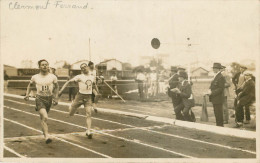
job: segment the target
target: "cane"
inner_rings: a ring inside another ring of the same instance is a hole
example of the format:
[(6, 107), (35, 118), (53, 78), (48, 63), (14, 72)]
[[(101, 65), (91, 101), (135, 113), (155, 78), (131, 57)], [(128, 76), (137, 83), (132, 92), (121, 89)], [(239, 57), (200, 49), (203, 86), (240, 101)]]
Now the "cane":
[(209, 122), (208, 121), (208, 117), (207, 108), (206, 95), (204, 95), (203, 98), (202, 108), (201, 117), (201, 121)]

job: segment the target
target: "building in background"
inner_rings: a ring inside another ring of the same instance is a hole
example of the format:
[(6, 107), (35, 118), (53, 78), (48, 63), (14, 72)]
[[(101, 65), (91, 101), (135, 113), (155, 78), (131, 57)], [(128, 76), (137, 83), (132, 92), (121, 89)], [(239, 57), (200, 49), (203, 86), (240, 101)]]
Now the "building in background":
[(6, 71), (6, 74), (9, 76), (17, 76), (17, 68), (12, 66), (6, 65), (4, 65), (4, 71)]
[(115, 72), (119, 80), (120, 79), (133, 79), (134, 77), (134, 73), (132, 71), (132, 67), (130, 63), (124, 63), (116, 59), (108, 59), (106, 60), (105, 60), (96, 65), (96, 69), (100, 72), (102, 71), (102, 75), (103, 74), (105, 79), (110, 79), (110, 78), (114, 72)]
[(206, 79), (209, 75), (209, 71), (204, 68), (200, 67), (196, 68), (192, 70), (191, 71), (191, 77), (192, 77), (199, 78), (197, 77), (201, 78), (205, 78), (206, 76)]
[(115, 70), (122, 71), (123, 69), (123, 63), (120, 61), (116, 59), (108, 59), (106, 60), (105, 60), (96, 65), (96, 66), (98, 70), (107, 71), (111, 71), (113, 69), (117, 69)]

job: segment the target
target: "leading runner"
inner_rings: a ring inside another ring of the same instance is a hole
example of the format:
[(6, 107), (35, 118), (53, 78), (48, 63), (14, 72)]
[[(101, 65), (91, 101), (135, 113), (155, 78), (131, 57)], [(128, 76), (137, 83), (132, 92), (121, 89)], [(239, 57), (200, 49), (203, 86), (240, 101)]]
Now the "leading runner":
[(41, 120), (41, 125), (46, 144), (52, 143), (52, 139), (49, 138), (47, 121), (48, 117), (48, 113), (50, 110), (52, 104), (57, 105), (58, 104), (57, 99), (59, 87), (56, 76), (50, 73), (49, 72), (49, 64), (47, 60), (44, 59), (37, 62), (40, 70), (39, 74), (33, 75), (27, 88), (26, 96), (25, 96), (24, 100), (28, 101), (29, 99), (29, 95), (33, 86), (37, 86), (36, 87), (37, 90), (35, 102), (36, 100), (36, 106), (35, 110), (39, 112)]
[(80, 66), (82, 72), (83, 73), (76, 76), (65, 83), (59, 92), (59, 97), (60, 97), (63, 91), (67, 86), (70, 82), (77, 82), (79, 86), (79, 91), (76, 96), (74, 100), (69, 108), (69, 115), (72, 116), (73, 116), (77, 109), (83, 104), (86, 111), (86, 119), (87, 127), (86, 136), (90, 139), (92, 139), (93, 134), (90, 132), (91, 128), (91, 118), (92, 98), (92, 88), (95, 83), (95, 78), (89, 72), (89, 68), (87, 64), (86, 63), (82, 63)]

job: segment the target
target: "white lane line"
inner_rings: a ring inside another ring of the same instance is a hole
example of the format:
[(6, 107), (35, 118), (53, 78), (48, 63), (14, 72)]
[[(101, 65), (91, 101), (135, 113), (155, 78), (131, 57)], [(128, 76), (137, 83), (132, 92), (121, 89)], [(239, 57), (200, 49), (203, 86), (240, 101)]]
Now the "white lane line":
[(188, 138), (176, 135), (170, 134), (165, 133), (156, 131), (143, 128), (137, 128), (141, 130), (148, 131), (162, 135), (173, 137), (183, 139), (192, 141), (201, 143), (211, 145), (220, 147), (229, 149), (236, 150), (249, 153), (254, 154), (256, 154), (256, 152), (248, 150), (246, 150), (238, 148), (227, 146), (219, 144), (207, 142), (203, 141), (190, 138)]
[(3, 139), (6, 141), (13, 141), (27, 139), (38, 139), (36, 138), (42, 139), (43, 137), (43, 135), (30, 135), (32, 136), (27, 136), (13, 137), (7, 137)]
[[(111, 123), (116, 124), (123, 126), (131, 127), (132, 128), (137, 127), (135, 126), (130, 125), (126, 124), (123, 124), (121, 123), (108, 120), (98, 118), (94, 117), (91, 118), (97, 120)], [(65, 114), (69, 115), (68, 114), (68, 112), (63, 111), (56, 109), (51, 109), (51, 111), (54, 111), (59, 112)], [(74, 116), (78, 116), (86, 118), (85, 117), (87, 116), (79, 114), (74, 114)]]
[[(228, 149), (236, 150), (245, 152), (253, 154), (256, 154), (256, 152), (233, 147), (209, 142), (195, 139), (191, 138), (184, 137), (173, 134), (169, 134), (157, 131), (155, 131), (148, 128), (152, 128), (150, 127), (139, 127), (131, 125), (124, 124), (112, 121), (106, 120), (101, 119), (97, 118), (99, 120), (108, 122), (113, 123), (119, 124), (120, 125), (124, 125), (130, 127), (132, 128), (130, 129), (137, 129), (150, 132), (156, 133), (162, 135), (178, 138), (187, 140), (201, 143), (211, 145), (220, 147)], [(54, 109), (51, 110), (53, 110), (64, 113), (64, 114), (66, 113), (67, 115), (67, 112), (62, 111)], [(75, 116), (78, 116), (85, 117), (87, 116), (75, 114)], [(29, 104), (23, 103), (18, 102), (21, 104), (27, 105)], [(15, 102), (17, 101), (13, 101), (11, 102)]]
[[(77, 127), (81, 128), (86, 129), (85, 127), (78, 125), (63, 121), (55, 119), (48, 117), (48, 119), (62, 123), (63, 123)], [(28, 112), (18, 109), (6, 106), (3, 107), (16, 111), (21, 112), (26, 114), (35, 116), (39, 117), (39, 115), (37, 114), (35, 114)], [(36, 131), (38, 131), (37, 129)]]
[[(50, 135), (56, 139), (61, 141), (72, 145), (80, 148), (94, 153), (107, 158), (113, 158), (109, 156), (95, 151), (79, 145), (68, 141), (61, 138), (57, 137), (53, 135)], [(16, 121), (11, 120), (6, 118), (3, 119), (5, 120), (13, 123), (24, 127), (38, 132), (41, 133), (43, 132), (41, 131), (36, 129), (29, 126), (23, 124)]]
[[(139, 142), (132, 140), (117, 136), (115, 136), (111, 134), (106, 133), (96, 130), (92, 129), (92, 131), (96, 131), (94, 132), (98, 133), (112, 137), (126, 141), (130, 142), (134, 142), (134, 143), (143, 145), (149, 147), (160, 150), (174, 154), (185, 157), (190, 158), (196, 158), (194, 157), (180, 153), (173, 151), (169, 150), (159, 147), (155, 146), (140, 142), (141, 141), (137, 141)], [(87, 129), (86, 127), (77, 125), (72, 123), (64, 122), (66, 121), (59, 120), (52, 118), (49, 117), (48, 119), (51, 120), (63, 123), (74, 126), (82, 128)], [(13, 108), (6, 106), (3, 107), (16, 111), (25, 113), (30, 115), (37, 116), (39, 115), (31, 113), (28, 112)], [(34, 130), (36, 130), (35, 128)]]
[(126, 108), (126, 110), (130, 110), (143, 113), (147, 113), (155, 115), (157, 113), (147, 112), (138, 110)]
[(12, 149), (4, 145), (4, 149), (5, 149), (10, 152), (21, 158), (26, 158), (26, 157), (18, 153)]
[[(124, 124), (117, 122), (112, 121), (98, 118), (94, 117), (92, 117), (93, 119), (102, 121), (107, 122), (108, 122), (120, 125), (134, 128), (135, 127), (137, 126), (127, 125), (129, 124)], [(19, 104), (27, 105), (30, 106), (35, 107), (35, 105), (25, 103), (21, 102), (18, 102), (13, 100), (5, 99), (6, 101), (13, 102)], [(53, 109), (52, 107), (51, 111), (59, 112), (61, 113), (68, 114), (68, 112), (59, 110), (57, 109)], [(75, 114), (74, 116), (86, 117), (86, 116), (79, 114)]]

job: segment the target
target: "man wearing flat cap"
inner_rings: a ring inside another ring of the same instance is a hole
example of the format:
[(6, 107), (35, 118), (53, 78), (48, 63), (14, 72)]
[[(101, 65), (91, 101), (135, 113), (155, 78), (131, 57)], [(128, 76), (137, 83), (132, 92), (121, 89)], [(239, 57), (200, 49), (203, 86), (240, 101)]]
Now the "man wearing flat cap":
[[(245, 78), (244, 74), (247, 68), (248, 67), (246, 67), (242, 65), (240, 65), (239, 72), (235, 74), (233, 78), (232, 77), (232, 81), (235, 87), (235, 90), (236, 96), (239, 96), (237, 95), (241, 92), (242, 88), (242, 84), (244, 83), (245, 79)], [(238, 98), (236, 97), (234, 101), (234, 107), (236, 111), (237, 103), (237, 99)]]
[(236, 73), (232, 79), (232, 81), (235, 86), (235, 89), (237, 96), (238, 94), (241, 90), (242, 84), (244, 83), (245, 79), (244, 74), (247, 68), (247, 67), (240, 65), (240, 70), (237, 74)]
[(249, 107), (255, 100), (255, 83), (252, 78), (252, 76), (250, 73), (246, 73), (244, 74), (245, 78), (245, 81), (243, 85), (242, 84), (242, 88), (237, 97), (236, 117), (236, 126), (234, 127), (240, 127), (243, 125), (244, 116), (244, 112), (243, 107), (245, 107), (246, 120), (244, 123), (246, 124), (250, 123), (250, 112)]
[[(178, 70), (177, 67), (173, 66), (171, 66), (171, 75), (169, 79), (168, 80), (169, 84), (168, 93), (169, 97), (171, 97), (174, 109), (175, 111), (176, 106), (180, 104), (181, 100), (180, 96), (177, 94), (171, 91), (171, 89), (172, 89), (176, 88), (179, 82), (178, 77), (180, 76), (177, 74)], [(176, 119), (180, 119), (182, 117), (177, 117), (177, 116), (176, 114)]]
[(212, 102), (215, 116), (216, 120), (216, 125), (218, 126), (222, 126), (223, 128), (223, 108), (224, 96), (225, 80), (224, 76), (221, 73), (222, 65), (219, 63), (214, 63), (212, 68), (213, 68), (214, 75), (215, 74), (210, 86), (210, 89), (208, 93), (209, 97), (209, 101)]

